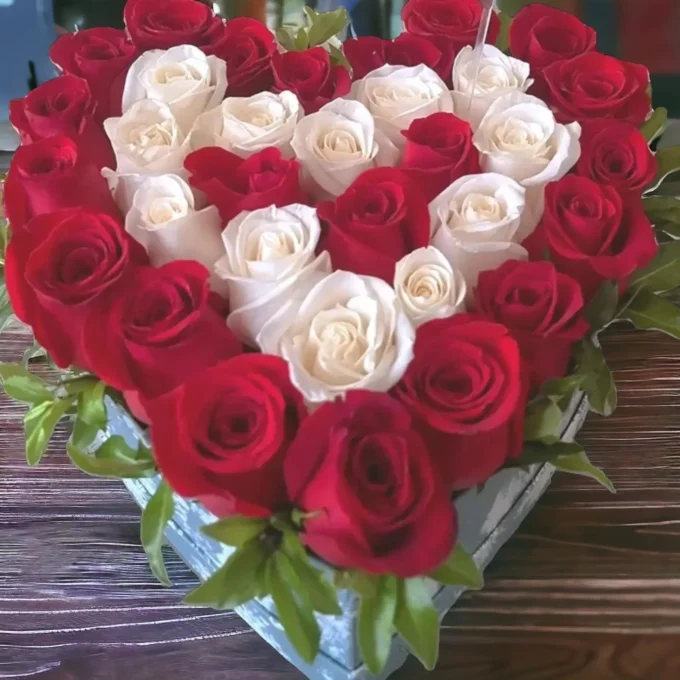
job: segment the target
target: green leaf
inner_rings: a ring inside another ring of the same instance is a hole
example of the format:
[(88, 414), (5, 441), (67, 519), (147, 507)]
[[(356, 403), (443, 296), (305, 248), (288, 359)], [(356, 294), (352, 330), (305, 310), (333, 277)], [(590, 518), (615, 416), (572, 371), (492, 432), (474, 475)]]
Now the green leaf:
[(236, 547), (242, 547), (262, 534), (269, 525), (268, 519), (259, 519), (236, 515), (222, 519), (212, 524), (201, 527), (201, 531), (207, 536), (219, 542)]
[(156, 491), (149, 501), (142, 513), (140, 529), (141, 542), (147, 556), (151, 570), (160, 583), (167, 586), (172, 586), (164, 562), (162, 551), (165, 530), (174, 513), (174, 499), (172, 490), (165, 480), (162, 480)]
[(328, 44), (328, 49), (330, 54), (332, 65), (342, 65), (349, 73), (352, 70), (350, 62), (349, 62), (341, 49), (332, 44)]
[(34, 466), (39, 463), (54, 432), (55, 427), (59, 421), (73, 405), (73, 399), (61, 399), (52, 401), (43, 401), (35, 405), (29, 410), (24, 419), (26, 454), (28, 464)]
[(577, 374), (583, 378), (581, 386), (588, 396), (590, 409), (596, 413), (605, 416), (611, 415), (617, 406), (617, 392), (612, 373), (606, 363), (604, 356), (600, 347), (596, 345), (592, 339), (586, 337), (577, 347), (576, 353), (577, 363)]
[(680, 309), (670, 302), (661, 298), (648, 290), (641, 290), (621, 313), (621, 318), (631, 321), (640, 330), (657, 330), (680, 340)]
[(559, 431), (563, 415), (561, 408), (551, 399), (545, 398), (529, 405), (525, 416), (524, 437), (526, 441), (539, 441), (547, 437), (559, 436)]
[(78, 414), (81, 419), (89, 424), (102, 426), (107, 423), (107, 412), (104, 400), (106, 385), (100, 381), (95, 381), (88, 385), (80, 392), (78, 402)]
[(96, 425), (91, 425), (76, 417), (71, 437), (71, 441), (78, 449), (85, 449), (91, 445), (102, 428)]
[(655, 190), (671, 175), (680, 171), (680, 146), (675, 146), (662, 149), (656, 153), (657, 167), (657, 172), (655, 178), (650, 186), (645, 191), (645, 193), (650, 193)]
[(243, 604), (256, 597), (262, 587), (261, 578), (263, 565), (267, 562), (267, 553), (262, 545), (256, 542), (251, 542), (234, 552), (223, 566), (201, 585), (185, 597), (184, 604), (192, 606), (204, 606), (219, 610), (232, 609)]
[(672, 196), (648, 196), (643, 199), (644, 208), (647, 216), (655, 227), (663, 231), (668, 231), (672, 235), (680, 229), (680, 199)]
[(293, 585), (302, 597), (307, 597), (313, 610), (322, 614), (339, 616), (343, 613), (338, 603), (336, 590), (327, 579), (325, 574), (311, 566), (305, 554), (304, 560), (297, 556), (291, 556), (285, 553), (280, 564), (285, 564), (287, 559), (289, 567), (285, 566), (292, 574), (287, 580)]
[(537, 464), (551, 463), (552, 464), (560, 457), (580, 454), (584, 451), (583, 447), (579, 444), (575, 442), (566, 442), (558, 440), (558, 441), (548, 443), (544, 442), (528, 442), (524, 444), (524, 448), (519, 458), (511, 462), (512, 466), (521, 467)]
[(349, 23), (349, 15), (346, 8), (342, 7), (333, 11), (317, 14), (311, 19), (312, 23), (309, 29), (309, 46), (312, 47), (322, 45), (345, 29)]
[(29, 404), (34, 404), (46, 401), (50, 401), (54, 400), (54, 396), (46, 387), (43, 381), (33, 376), (17, 376), (7, 377), (4, 382), (4, 389), (7, 394), (14, 399)]
[(371, 597), (362, 596), (359, 612), (358, 625), (358, 636), (361, 655), (369, 671), (375, 675), (381, 673), (385, 666), (390, 652), (393, 630), (393, 626), (397, 605), (397, 579), (392, 576), (384, 576), (379, 580), (375, 595)]
[(612, 493), (616, 493), (614, 486), (603, 471), (599, 468), (595, 467), (589, 460), (584, 450), (582, 452), (559, 457), (552, 463), (558, 470), (591, 478), (598, 482)]
[(5, 380), (11, 377), (21, 377), (30, 378), (39, 381), (44, 385), (46, 385), (46, 383), (32, 373), (24, 366), (20, 364), (8, 363), (0, 363), (0, 379)]
[(9, 223), (4, 218), (2, 214), (2, 210), (0, 207), (0, 267), (4, 267), (6, 258), (7, 247), (9, 243), (10, 237)]
[(288, 27), (284, 27), (276, 29), (275, 33), (277, 40), (282, 47), (287, 51), (296, 51), (295, 40), (295, 35), (293, 32), (293, 30)]
[(440, 625), (438, 612), (434, 607), (424, 579), (420, 578), (399, 580), (396, 612), (394, 622), (396, 630), (406, 642), (413, 653), (428, 671), (434, 670), (436, 665), (439, 651)]
[(473, 559), (464, 549), (460, 544), (457, 543), (447, 561), (431, 574), (429, 576), (433, 579), (445, 585), (458, 586), (476, 590), (483, 588), (484, 582), (483, 576)]
[(23, 357), (21, 363), (26, 368), (31, 360), (39, 358), (47, 357), (46, 350), (43, 348), (34, 340), (31, 346), (24, 352)]
[(374, 597), (377, 593), (380, 580), (379, 578), (363, 572), (357, 571), (335, 571), (334, 578), (334, 584), (337, 589), (348, 589), (353, 591), (363, 597)]
[(497, 15), (500, 21), (500, 31), (495, 46), (501, 51), (506, 53), (509, 52), (509, 34), (512, 21), (512, 17), (501, 11), (497, 13)]
[(649, 119), (643, 123), (640, 129), (646, 140), (651, 144), (654, 140), (662, 135), (666, 127), (668, 118), (668, 112), (666, 108), (660, 107), (655, 109)]
[(307, 30), (303, 28), (300, 28), (294, 38), (294, 46), (296, 51), (304, 51), (310, 46), (309, 37)]
[(680, 286), (680, 241), (673, 241), (659, 245), (659, 253), (650, 264), (645, 268), (636, 272), (631, 279), (631, 287), (648, 289), (653, 292), (664, 292)]
[(265, 576), (268, 589), (271, 594), (279, 616), (280, 621), (289, 639), (303, 660), (311, 665), (316, 657), (319, 649), (320, 635), (320, 630), (311, 607), (304, 599), (295, 596), (286, 580), (286, 556), (276, 552), (273, 559), (269, 560), (266, 569)]
[[(100, 453), (110, 440), (107, 441), (94, 456), (89, 455), (76, 446), (72, 442), (67, 443), (67, 453), (74, 464), (81, 470), (87, 474), (94, 476), (123, 479), (133, 479), (149, 477), (156, 475), (156, 468), (152, 461), (148, 460), (135, 461), (127, 461), (124, 457), (106, 456), (100, 457)], [(114, 451), (110, 446), (107, 451)]]
[(597, 332), (603, 329), (615, 319), (618, 302), (618, 287), (616, 283), (609, 281), (605, 281), (585, 309), (584, 315), (590, 326), (592, 332)]
[(576, 391), (581, 387), (583, 380), (583, 376), (579, 375), (572, 375), (564, 378), (550, 380), (544, 383), (540, 389), (540, 394), (545, 397), (552, 400), (556, 403), (563, 409), (568, 405)]
[(4, 274), (0, 274), (0, 335), (8, 327), (10, 326), (14, 319), (14, 314), (12, 306), (10, 302), (6, 287), (4, 284)]
[(100, 448), (95, 452), (95, 456), (100, 460), (111, 461), (129, 464), (156, 466), (150, 449), (144, 446), (143, 442), (139, 442), (136, 450), (130, 447), (122, 436), (115, 435), (106, 439)]

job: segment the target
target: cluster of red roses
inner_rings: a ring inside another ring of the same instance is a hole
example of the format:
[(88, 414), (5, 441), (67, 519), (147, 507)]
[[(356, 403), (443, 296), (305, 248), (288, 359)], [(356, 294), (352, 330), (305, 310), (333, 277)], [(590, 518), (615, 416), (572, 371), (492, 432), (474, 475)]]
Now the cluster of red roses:
[[(293, 504), (311, 512), (323, 506), (325, 514), (307, 523), (307, 545), (335, 565), (407, 576), (426, 573), (448, 557), (456, 536), (456, 520), (449, 493), (483, 483), (522, 448), (524, 414), (528, 398), (545, 380), (566, 375), (573, 344), (587, 333), (583, 305), (606, 279), (622, 284), (654, 256), (657, 246), (639, 199), (655, 174), (655, 158), (637, 127), (650, 110), (643, 70), (594, 52), (594, 33), (574, 18), (538, 5), (524, 10), (513, 23), (509, 39), (513, 55), (532, 64), (539, 89), (565, 120), (583, 123), (582, 156), (574, 173), (547, 187), (545, 218), (526, 244), (535, 261), (512, 261), (481, 275), (474, 296), (476, 314), (431, 321), (418, 329), (413, 362), (391, 393), (353, 392), (342, 402), (328, 403), (309, 414), (283, 359), (244, 351), (224, 322), (224, 301), (209, 293), (207, 269), (183, 260), (152, 269), (144, 250), (127, 234), (100, 169), (116, 166), (101, 121), (120, 114), (122, 85), (131, 62), (144, 50), (190, 43), (227, 61), (229, 95), (243, 96), (270, 89), (294, 91), (308, 113), (350, 90), (351, 78), (343, 66), (333, 66), (324, 48), (280, 54), (270, 31), (247, 18), (223, 22), (204, 5), (190, 0), (129, 0), (125, 15), (128, 32), (97, 28), (59, 38), (51, 54), (65, 74), (12, 105), (12, 119), (25, 143), (15, 156), (4, 196), (13, 234), (6, 260), (7, 287), (17, 316), (28, 324), (59, 366), (78, 365), (130, 396), (130, 403), (148, 411), (158, 465), (176, 493), (201, 500), (214, 512), (266, 515)], [(431, 240), (427, 202), (458, 178), (480, 170), (469, 124), (442, 112), (411, 124), (400, 170), (379, 168), (363, 175), (338, 199), (318, 206), (325, 228), (320, 249), (330, 251), (334, 267), (392, 280), (396, 261)], [(449, 81), (455, 51), (474, 42), (479, 20), (478, 0), (410, 0), (404, 11), (405, 33), (393, 42), (370, 38), (346, 41), (345, 52), (358, 78), (382, 64), (427, 64)], [(191, 153), (186, 162), (192, 184), (219, 208), (224, 224), (244, 210), (307, 201), (298, 184), (299, 164), (270, 148), (243, 160), (224, 150), (210, 148)], [(494, 17), (491, 40), (500, 28)]]

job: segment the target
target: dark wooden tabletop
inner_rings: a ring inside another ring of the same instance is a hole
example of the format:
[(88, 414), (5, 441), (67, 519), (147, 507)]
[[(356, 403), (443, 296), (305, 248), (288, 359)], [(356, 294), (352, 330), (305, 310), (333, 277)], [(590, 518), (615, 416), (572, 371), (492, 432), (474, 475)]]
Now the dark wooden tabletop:
[[(444, 620), (440, 665), (429, 677), (412, 658), (394, 680), (550, 680), (678, 680), (680, 671), (680, 344), (661, 335), (618, 331), (604, 344), (620, 388), (620, 408), (609, 421), (591, 416), (579, 437), (595, 463), (604, 467), (620, 492), (614, 497), (588, 480), (559, 474), (539, 504), (487, 571), (484, 591), (466, 594)], [(151, 576), (138, 537), (139, 511), (121, 484), (89, 478), (69, 466), (64, 450), (66, 431), (60, 431), (39, 469), (26, 468), (22, 447), (22, 408), (0, 397), (0, 678), (28, 678), (39, 680), (299, 680), (303, 678), (234, 614), (182, 607), (182, 594), (197, 581), (173, 554), (169, 558), (173, 589), (163, 589)], [(0, 337), (0, 361), (16, 361), (30, 340), (18, 327)]]

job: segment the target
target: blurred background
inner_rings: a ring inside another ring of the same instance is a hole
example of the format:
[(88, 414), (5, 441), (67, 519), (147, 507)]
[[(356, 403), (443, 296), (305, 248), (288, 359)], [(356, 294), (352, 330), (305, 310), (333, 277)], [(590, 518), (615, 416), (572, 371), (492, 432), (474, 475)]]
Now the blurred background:
[[(680, 0), (539, 0), (543, 4), (549, 4), (575, 14), (597, 30), (600, 51), (631, 61), (645, 64), (651, 70), (654, 89), (654, 106), (666, 106), (674, 118), (680, 117)], [(3, 67), (0, 73), (0, 126), (7, 117), (6, 110), (8, 100), (24, 95), (29, 89), (54, 75), (47, 56), (49, 46), (59, 32), (79, 30), (95, 26), (109, 26), (122, 27), (122, 13), (125, 0), (0, 0), (0, 56)], [(266, 22), (272, 28), (285, 24), (295, 25), (302, 21), (304, 1), (321, 12), (343, 5), (351, 12), (354, 32), (358, 35), (396, 36), (401, 30), (400, 13), (405, 0), (217, 0), (211, 4), (224, 17), (251, 16)], [(511, 15), (532, 0), (499, 0), (499, 5)]]

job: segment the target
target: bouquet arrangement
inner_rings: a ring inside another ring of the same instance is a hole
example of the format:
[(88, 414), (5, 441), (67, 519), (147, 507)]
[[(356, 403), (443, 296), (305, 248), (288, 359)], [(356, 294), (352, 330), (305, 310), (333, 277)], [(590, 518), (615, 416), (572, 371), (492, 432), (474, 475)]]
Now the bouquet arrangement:
[[(59, 38), (50, 55), (63, 74), (11, 105), (11, 120), (23, 139), (5, 182), (4, 278), (13, 313), (33, 330), (37, 342), (22, 364), (0, 366), (6, 393), (30, 405), (25, 421), (27, 462), (37, 465), (60, 418), (75, 421), (68, 452), (74, 463), (90, 474), (126, 478), (162, 475), (163, 482), (142, 516), (142, 541), (158, 579), (168, 584), (161, 551), (163, 531), (173, 512), (173, 493), (200, 502), (221, 519), (204, 533), (236, 549), (222, 568), (187, 597), (187, 602), (225, 609), (270, 594), (293, 644), (304, 660), (314, 660), (321, 635), (315, 614), (340, 614), (335, 589), (352, 588), (360, 594), (359, 645), (369, 670), (381, 671), (395, 629), (429, 669), (436, 663), (439, 625), (427, 581), (481, 588), (481, 574), (457, 542), (456, 494), (484, 484), (502, 468), (545, 462), (614, 487), (577, 444), (559, 441), (559, 424), (570, 397), (581, 389), (595, 412), (608, 416), (616, 406), (616, 389), (598, 341), (598, 332), (618, 320), (680, 336), (680, 311), (658, 294), (680, 285), (680, 202), (654, 192), (680, 165), (679, 149), (651, 150), (665, 123), (665, 110), (652, 110), (647, 70), (596, 52), (594, 32), (574, 17), (544, 6), (528, 6), (513, 19), (494, 13), (486, 43), (473, 48), (482, 12), (476, 0), (409, 0), (403, 11), (404, 33), (393, 41), (364, 37), (338, 42), (347, 14), (308, 12), (308, 26), (273, 33), (253, 19), (224, 20), (196, 0), (128, 0), (125, 30), (92, 29)], [(121, 403), (150, 428), (152, 447), (133, 449), (120, 437), (106, 437), (107, 403)], [(32, 375), (28, 362), (43, 353), (62, 371), (53, 384)], [(317, 557), (333, 567), (334, 579), (319, 569)]]

